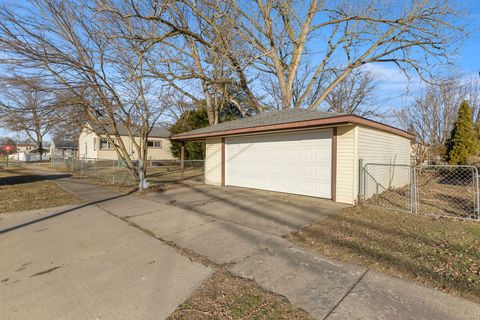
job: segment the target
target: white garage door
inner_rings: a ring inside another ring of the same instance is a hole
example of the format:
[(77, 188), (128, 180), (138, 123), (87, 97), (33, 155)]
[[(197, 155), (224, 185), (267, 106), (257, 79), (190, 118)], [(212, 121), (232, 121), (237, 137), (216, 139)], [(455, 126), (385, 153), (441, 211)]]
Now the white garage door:
[(321, 130), (235, 137), (226, 138), (226, 163), (225, 180), (226, 185), (253, 188), (327, 198), (331, 198), (332, 129)]

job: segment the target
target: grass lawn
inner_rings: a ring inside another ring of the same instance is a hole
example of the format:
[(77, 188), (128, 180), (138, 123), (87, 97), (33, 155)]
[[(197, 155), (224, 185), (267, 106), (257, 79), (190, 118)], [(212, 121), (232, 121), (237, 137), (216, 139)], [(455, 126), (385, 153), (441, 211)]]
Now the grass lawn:
[(289, 235), (288, 239), (298, 245), (312, 249), (324, 255), (340, 260), (358, 264), (393, 275), (414, 280), (426, 285), (480, 302), (480, 223), (456, 221), (449, 219), (435, 219), (430, 217), (363, 207), (349, 208), (344, 213), (327, 218)]
[(58, 186), (54, 181), (42, 180), (42, 177), (33, 175), (26, 169), (18, 165), (14, 165), (7, 167), (0, 167), (0, 214), (10, 212), (47, 208), (78, 203), (82, 200), (75, 195), (66, 191)]
[(169, 320), (192, 319), (292, 319), (312, 319), (304, 310), (293, 308), (288, 301), (284, 298), (265, 291), (258, 287), (254, 282), (241, 279), (233, 276), (229, 273), (225, 271), (218, 271), (206, 282), (168, 318)]

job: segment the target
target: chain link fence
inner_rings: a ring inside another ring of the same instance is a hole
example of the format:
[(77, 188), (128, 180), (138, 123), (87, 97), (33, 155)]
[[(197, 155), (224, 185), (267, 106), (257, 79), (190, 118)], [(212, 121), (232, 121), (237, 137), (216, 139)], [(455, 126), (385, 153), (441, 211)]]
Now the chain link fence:
[[(134, 186), (138, 183), (124, 162), (120, 160), (82, 158), (55, 156), (51, 158), (51, 166), (66, 172), (69, 172), (77, 176), (88, 177), (94, 178), (100, 180), (101, 182), (126, 186)], [(204, 160), (184, 160), (184, 166), (183, 177), (182, 174), (181, 165), (179, 160), (153, 160), (147, 162), (147, 178), (151, 185), (153, 185), (184, 180), (195, 182), (203, 182), (204, 178)]]
[(368, 200), (368, 204), (372, 206), (388, 208), (394, 210), (412, 212), (413, 200), (411, 188), (413, 177), (411, 167), (407, 165), (373, 164), (366, 164), (363, 170), (362, 189), (361, 193), (364, 200)]
[(471, 220), (480, 220), (479, 210), (480, 204), (479, 181), (478, 170), (475, 166), (429, 165), (414, 166), (389, 164), (379, 164), (369, 163), (364, 165), (360, 164), (360, 198), (367, 205), (393, 210), (423, 214), (453, 217)]

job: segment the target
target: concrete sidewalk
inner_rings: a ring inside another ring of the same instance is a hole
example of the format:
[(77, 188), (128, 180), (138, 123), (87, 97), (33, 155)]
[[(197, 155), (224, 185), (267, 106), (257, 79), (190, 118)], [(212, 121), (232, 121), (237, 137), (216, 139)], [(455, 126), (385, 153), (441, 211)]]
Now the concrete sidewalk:
[[(0, 215), (0, 319), (36, 320), (65, 319), (165, 319), (212, 274), (211, 268), (192, 261), (171, 247), (118, 219), (96, 205), (69, 206), (50, 209)], [(109, 191), (105, 191), (89, 186), (94, 192), (89, 195), (98, 202), (101, 197), (122, 196)], [(87, 189), (81, 180), (67, 179), (61, 183), (76, 190)]]
[[(254, 280), (265, 289), (286, 296), (294, 305), (304, 309), (318, 319), (480, 319), (480, 305), (470, 301), (450, 295), (406, 281), (368, 270), (362, 267), (339, 262), (299, 249), (281, 237), (229, 221), (163, 203), (131, 195), (115, 200), (110, 200), (98, 205), (102, 208), (163, 240), (170, 241), (181, 247), (206, 257), (216, 264), (227, 265), (235, 275)], [(76, 193), (83, 187), (73, 179), (63, 185)], [(154, 198), (159, 200), (160, 194)]]

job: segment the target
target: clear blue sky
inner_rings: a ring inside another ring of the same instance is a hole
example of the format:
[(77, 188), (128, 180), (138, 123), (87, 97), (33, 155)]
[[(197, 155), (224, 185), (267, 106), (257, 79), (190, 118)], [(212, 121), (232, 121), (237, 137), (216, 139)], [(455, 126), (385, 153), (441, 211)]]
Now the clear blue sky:
[[(404, 75), (393, 65), (371, 65), (366, 68), (373, 72), (378, 87), (377, 94), (377, 99), (378, 107), (382, 110), (389, 110), (400, 107), (407, 103), (411, 100), (411, 96), (419, 92), (419, 82), (415, 80), (409, 84)], [(452, 59), (456, 66), (455, 71), (465, 77), (479, 77), (480, 67), (480, 1), (474, 0), (469, 0), (460, 3), (468, 7), (469, 36), (460, 46), (458, 52)], [(16, 134), (8, 132), (8, 131), (0, 127), (0, 136), (9, 136), (16, 137)], [(384, 121), (395, 124), (393, 119), (387, 119)]]

